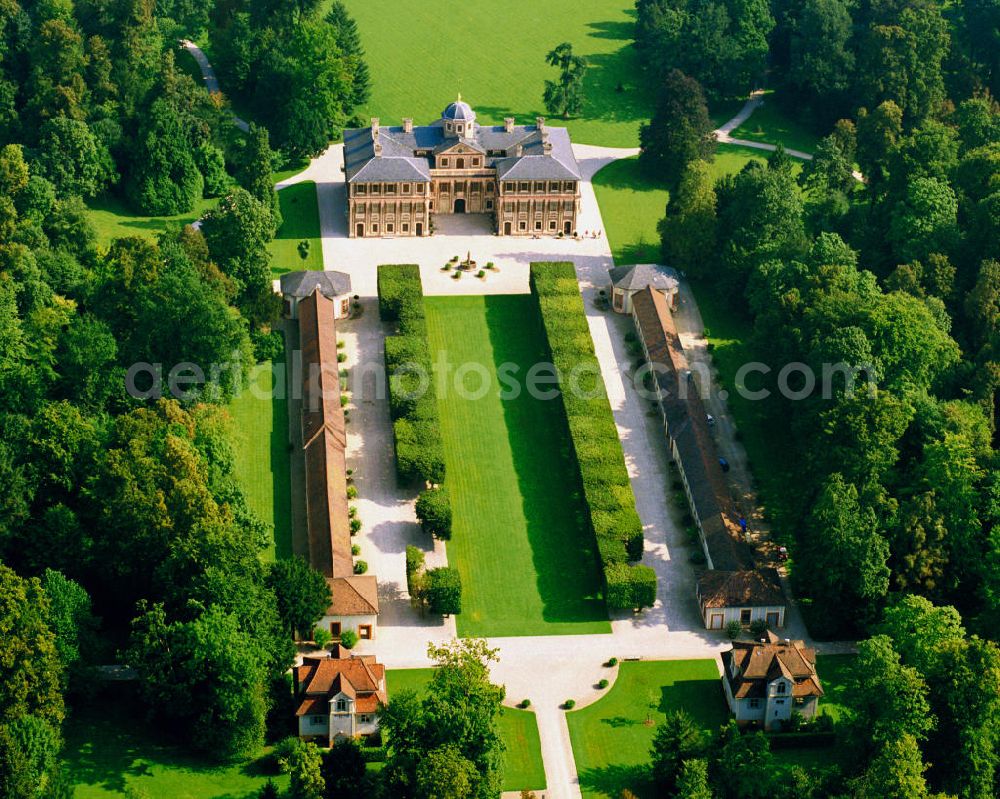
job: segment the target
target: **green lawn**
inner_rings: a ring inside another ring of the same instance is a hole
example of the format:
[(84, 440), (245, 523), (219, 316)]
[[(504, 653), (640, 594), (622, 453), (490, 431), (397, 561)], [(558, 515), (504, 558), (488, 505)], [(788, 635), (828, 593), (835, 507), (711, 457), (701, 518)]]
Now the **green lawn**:
[(775, 144), (781, 143), (787, 148), (803, 151), (809, 153), (813, 152), (820, 137), (786, 114), (774, 99), (773, 94), (768, 94), (763, 104), (756, 109), (749, 119), (731, 133), (732, 137)]
[[(315, 182), (308, 181), (287, 187), (278, 192), (282, 221), (282, 225), (275, 238), (268, 246), (271, 255), (272, 275), (278, 276), (287, 272), (305, 269), (322, 270), (323, 264), (319, 214)], [(308, 241), (310, 245), (307, 258), (303, 261), (297, 249), (302, 240)]]
[[(504, 707), (499, 723), (503, 739), (507, 747), (505, 758), (504, 791), (519, 791), (524, 789), (540, 791), (545, 789), (545, 777), (541, 754), (539, 737), (534, 712)], [(434, 669), (409, 669), (405, 670), (388, 670), (387, 675), (387, 690), (391, 696), (392, 692), (407, 689), (421, 693), (431, 678)]]
[[(453, 369), (468, 364), (489, 376), (489, 391), (477, 399), (459, 397), (450, 379), (447, 392), (438, 391), (447, 475), (453, 506), (453, 536), (447, 546), (449, 563), (460, 571), (463, 583), (463, 611), (456, 619), (461, 636), (498, 636), (610, 633), (592, 535), (587, 529), (576, 467), (572, 460), (561, 402), (535, 399), (525, 390), (516, 399), (500, 400), (496, 372), (498, 364), (515, 364), (522, 377), (532, 365), (545, 359), (541, 322), (529, 295), (426, 298), (429, 341), (436, 364), (444, 353)], [(475, 371), (464, 382), (474, 392), (484, 383)]]
[(611, 146), (637, 146), (639, 124), (651, 117), (651, 93), (641, 71), (637, 53), (632, 44), (635, 11), (632, 0), (510, 0), (497, 12), (477, 4), (388, 0), (379, 3), (347, 0), (347, 7), (357, 21), (372, 75), (372, 99), (360, 115), (379, 116), (384, 124), (400, 124), (401, 117), (412, 117), (418, 125), (433, 122), (458, 92), (477, 112), (480, 122), (500, 124), (505, 116), (515, 116), (520, 123), (534, 123), (535, 116), (549, 116), (542, 102), (545, 79), (555, 79), (559, 72), (545, 63), (546, 54), (563, 41), (572, 43), (575, 54), (585, 56), (590, 66), (584, 80), (585, 105), (581, 116), (565, 122), (553, 119), (551, 124), (568, 125), (575, 142)]
[[(613, 162), (596, 174), (593, 183), (613, 256), (618, 264), (645, 263), (656, 263), (661, 260), (657, 224), (664, 216), (669, 193), (662, 185), (643, 175), (637, 157)], [(720, 144), (711, 167), (717, 177), (736, 172), (752, 159), (766, 161), (766, 153), (756, 152), (748, 148)]]
[(133, 212), (118, 198), (108, 196), (95, 199), (87, 203), (89, 210), (88, 217), (96, 230), (98, 242), (101, 246), (108, 246), (113, 239), (135, 236), (153, 239), (166, 229), (174, 227), (179, 228), (198, 219), (217, 204), (217, 199), (201, 199), (191, 212), (174, 216), (158, 217), (144, 216)]
[(839, 721), (844, 716), (845, 708), (844, 700), (848, 689), (849, 675), (856, 660), (856, 655), (848, 654), (844, 655), (817, 655), (817, 671), (825, 694), (820, 701), (820, 713), (832, 716), (835, 721)]
[(648, 781), (649, 751), (656, 725), (663, 720), (666, 712), (682, 708), (706, 729), (715, 732), (729, 718), (716, 664), (712, 659), (699, 660), (626, 662), (621, 664), (618, 678), (605, 696), (594, 704), (566, 714), (581, 788), (585, 798), (617, 799), (626, 788), (648, 799), (654, 797)]
[[(146, 722), (143, 704), (132, 698), (116, 702), (109, 692), (98, 698), (93, 706), (74, 709), (65, 726), (66, 743), (64, 756), (76, 799), (103, 799), (122, 796), (127, 785), (142, 789), (150, 799), (250, 799), (257, 796), (268, 776), (260, 761), (221, 766), (203, 761), (193, 756), (182, 747), (157, 739)], [(274, 781), (283, 789), (287, 786), (288, 776), (273, 776)]]
[(234, 453), (236, 478), (247, 496), (248, 503), (262, 520), (273, 526), (274, 540), (267, 554), (268, 559), (291, 557), (292, 552), (291, 529), (290, 464), (287, 444), (288, 438), (288, 403), (286, 398), (270, 397), (276, 370), (284, 370), (283, 363), (272, 368), (270, 363), (258, 365), (259, 379), (254, 382), (258, 390), (246, 389), (230, 403), (229, 410), (232, 419), (231, 437)]

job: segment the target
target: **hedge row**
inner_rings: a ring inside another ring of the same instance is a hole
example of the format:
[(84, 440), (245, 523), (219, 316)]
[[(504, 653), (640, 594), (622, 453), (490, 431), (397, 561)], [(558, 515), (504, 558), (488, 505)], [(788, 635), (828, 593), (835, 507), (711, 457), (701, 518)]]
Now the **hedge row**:
[(551, 359), (559, 375), (563, 403), (571, 440), (607, 586), (606, 598), (610, 607), (621, 609), (651, 606), (656, 599), (656, 573), (646, 566), (629, 566), (627, 562), (641, 559), (643, 550), (642, 524), (635, 507), (635, 501), (624, 460), (621, 444), (596, 358), (573, 264), (566, 262), (532, 264), (530, 272), (531, 292), (537, 299)]
[(438, 411), (432, 376), (419, 268), (415, 265), (379, 265), (377, 275), (380, 315), (383, 320), (397, 323), (398, 335), (386, 337), (385, 354), (391, 415), (393, 419), (397, 474), (401, 482), (438, 484), (444, 481), (445, 470)]

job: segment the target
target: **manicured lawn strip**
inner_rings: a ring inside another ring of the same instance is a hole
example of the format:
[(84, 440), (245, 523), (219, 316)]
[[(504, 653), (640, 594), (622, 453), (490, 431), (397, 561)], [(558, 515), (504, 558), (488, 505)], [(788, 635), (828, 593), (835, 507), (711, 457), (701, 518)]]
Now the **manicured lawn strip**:
[[(596, 174), (593, 183), (601, 211), (607, 237), (617, 265), (637, 263), (657, 263), (661, 262), (660, 243), (657, 225), (665, 214), (669, 193), (662, 185), (644, 176), (635, 157), (613, 162)], [(720, 144), (712, 164), (712, 170), (716, 178), (739, 171), (750, 159), (766, 160), (766, 153), (756, 152), (748, 148)]]
[[(116, 688), (115, 692), (104, 692), (92, 705), (74, 709), (65, 726), (66, 743), (64, 757), (76, 799), (103, 799), (122, 796), (127, 785), (139, 788), (150, 799), (250, 799), (257, 796), (269, 776), (259, 762), (238, 763), (222, 766), (193, 757), (180, 746), (158, 739), (145, 720), (142, 703)], [(288, 786), (288, 776), (281, 775), (272, 777), (282, 791)]]
[(445, 356), (452, 369), (464, 365), (490, 377), (489, 391), (483, 396), (472, 394), (483, 383), (475, 371), (464, 382), (470, 393), (460, 397), (451, 378), (438, 390), (438, 405), (453, 518), (452, 538), (447, 544), (449, 565), (460, 570), (463, 588), (463, 612), (457, 616), (458, 633), (463, 636), (501, 636), (600, 633), (611, 632), (603, 600), (599, 571), (559, 401), (533, 398), (526, 389), (517, 398), (501, 400), (496, 373), (500, 364), (516, 364), (522, 378), (531, 366), (546, 359), (536, 304), (526, 295), (425, 298), (430, 353), (437, 365)]
[(782, 144), (788, 148), (810, 153), (815, 149), (820, 137), (789, 116), (778, 104), (773, 95), (769, 94), (765, 100), (741, 126), (731, 132), (732, 137), (774, 144)]
[(662, 722), (667, 711), (683, 708), (702, 726), (714, 734), (727, 719), (728, 714), (715, 659), (697, 660), (627, 662), (621, 664), (617, 680), (605, 696), (593, 704), (566, 714), (582, 793), (585, 798), (618, 799), (623, 789), (631, 790), (644, 799), (653, 799), (654, 793), (648, 781), (649, 751), (656, 725), (646, 725), (647, 716), (657, 723)]
[(275, 379), (275, 370), (284, 370), (284, 365), (266, 362), (257, 366), (255, 389), (247, 388), (229, 404), (229, 412), (231, 417), (230, 436), (234, 452), (234, 468), (236, 479), (246, 495), (249, 506), (265, 522), (273, 526), (273, 542), (265, 556), (270, 560), (290, 557), (292, 553), (291, 530), (290, 465), (287, 443), (288, 437), (288, 398), (272, 396)]
[[(544, 769), (541, 757), (539, 736), (534, 712), (503, 707), (499, 723), (502, 737), (507, 747), (505, 755), (504, 791), (519, 791), (524, 789), (542, 791), (545, 787)], [(417, 669), (387, 670), (387, 692), (391, 694), (405, 689), (421, 693), (431, 678), (434, 669)]]
[[(567, 125), (575, 142), (611, 146), (637, 146), (639, 124), (648, 120), (652, 112), (652, 91), (642, 72), (632, 41), (635, 11), (629, 0), (509, 0), (503, 7), (501, 18), (476, 4), (467, 5), (439, 2), (414, 3), (409, 0), (385, 0), (379, 3), (347, 0), (347, 8), (356, 19), (371, 71), (372, 99), (359, 116), (380, 116), (383, 124), (399, 125), (401, 117), (413, 117), (417, 125), (433, 122), (459, 91), (477, 112), (480, 123), (501, 124), (504, 116), (516, 116), (519, 123), (533, 124), (536, 116), (549, 116), (542, 102), (545, 79), (556, 79), (557, 71), (545, 64), (545, 55), (563, 40), (572, 43), (575, 54), (587, 57), (590, 66), (584, 81), (585, 106), (579, 119), (551, 120), (552, 125)], [(455, 58), (456, 49), (489, 45), (471, 58)]]
[(825, 694), (820, 700), (820, 713), (833, 717), (834, 721), (841, 721), (845, 716), (845, 700), (848, 687), (848, 679), (857, 657), (854, 653), (843, 655), (817, 655), (817, 671)]
[(174, 216), (160, 217), (143, 216), (132, 211), (119, 198), (107, 196), (88, 201), (88, 217), (96, 231), (98, 244), (107, 247), (114, 239), (135, 236), (152, 239), (169, 228), (180, 228), (197, 220), (217, 204), (218, 198), (199, 200), (192, 212)]
[(604, 575), (608, 608), (621, 610), (653, 606), (656, 596), (656, 574), (650, 567), (628, 563), (642, 559), (643, 533), (616, 426), (593, 345), (573, 264), (569, 262), (531, 263), (529, 281), (533, 298), (537, 301), (548, 354), (560, 380), (560, 394), (591, 530), (594, 535)]
[[(316, 186), (314, 182), (308, 181), (284, 188), (278, 192), (282, 220), (282, 224), (275, 238), (267, 247), (271, 256), (271, 272), (276, 277), (290, 271), (323, 269), (322, 248)], [(307, 258), (302, 260), (297, 247), (304, 240), (310, 242)]]

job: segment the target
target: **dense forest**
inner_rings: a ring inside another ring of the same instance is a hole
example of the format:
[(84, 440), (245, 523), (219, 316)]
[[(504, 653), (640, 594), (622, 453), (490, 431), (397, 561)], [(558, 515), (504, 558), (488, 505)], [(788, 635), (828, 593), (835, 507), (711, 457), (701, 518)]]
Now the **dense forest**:
[[(1000, 612), (1000, 466), (996, 452), (1000, 350), (1000, 108), (995, 101), (1000, 3), (917, 0), (808, 0), (802, 3), (729, 0), (639, 0), (636, 42), (659, 89), (657, 114), (643, 130), (641, 162), (673, 192), (660, 227), (665, 261), (687, 271), (697, 290), (724, 298), (728, 312), (748, 325), (743, 354), (771, 370), (748, 377), (744, 388), (771, 392), (746, 411), (764, 431), (775, 474), (761, 476), (764, 503), (773, 531), (792, 553), (791, 577), (812, 632), (821, 637), (862, 638), (859, 695), (850, 739), (856, 770), (801, 788), (797, 794), (920, 797), (935, 789), (964, 798), (996, 796), (1000, 658), (994, 639)], [(715, 149), (706, 103), (767, 85), (777, 99), (824, 137), (798, 175), (780, 146), (767, 163), (751, 162), (738, 173), (714, 180), (709, 167)], [(731, 796), (724, 767), (710, 762), (706, 773), (717, 794)], [(818, 380), (810, 386), (798, 371), (781, 392), (779, 374), (787, 364), (804, 365)], [(821, 378), (827, 365), (850, 366), (825, 397)], [(711, 28), (715, 38), (705, 38), (705, 19), (725, 20)], [(907, 701), (889, 708), (888, 693)]]
[[(288, 99), (287, 126), (234, 128), (225, 96), (211, 95), (178, 66), (180, 39), (204, 36), (211, 4), (144, 0), (28, 0), (0, 3), (0, 503), (0, 794), (13, 797), (68, 796), (58, 757), (67, 706), (93, 691), (94, 665), (123, 662), (139, 670), (142, 702), (159, 726), (217, 758), (244, 757), (289, 725), (287, 671), (294, 655), (291, 631), (306, 627), (328, 606), (328, 590), (322, 578), (299, 565), (270, 566), (262, 557), (272, 533), (251, 511), (233, 476), (234, 458), (224, 406), (243, 384), (250, 366), (281, 348), (267, 247), (281, 221), (272, 176), (277, 164), (325, 149), (368, 89), (356, 31), (340, 4), (323, 20), (282, 3), (217, 9), (226, 18), (254, 17), (254, 35), (314, 40), (316, 50), (248, 63), (235, 90), (252, 101), (254, 86)], [(197, 229), (172, 230), (156, 238), (123, 238), (98, 248), (86, 201), (111, 194), (137, 213), (164, 215), (191, 211), (201, 198), (219, 198)], [(195, 363), (206, 375), (179, 396), (161, 396), (154, 370)], [(240, 40), (234, 30), (215, 39), (216, 47), (267, 53), (275, 48)], [(320, 65), (331, 77), (321, 86), (312, 81)], [(130, 366), (151, 365), (128, 382)], [(265, 88), (280, 80), (281, 93)]]

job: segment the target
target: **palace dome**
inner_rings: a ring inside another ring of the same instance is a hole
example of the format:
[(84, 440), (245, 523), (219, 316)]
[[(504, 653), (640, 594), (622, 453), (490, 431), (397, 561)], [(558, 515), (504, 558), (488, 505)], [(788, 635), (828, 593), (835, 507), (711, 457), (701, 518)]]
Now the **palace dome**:
[(476, 114), (468, 104), (461, 100), (460, 93), (457, 100), (449, 105), (442, 113), (442, 119), (472, 122), (476, 120)]

